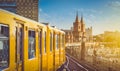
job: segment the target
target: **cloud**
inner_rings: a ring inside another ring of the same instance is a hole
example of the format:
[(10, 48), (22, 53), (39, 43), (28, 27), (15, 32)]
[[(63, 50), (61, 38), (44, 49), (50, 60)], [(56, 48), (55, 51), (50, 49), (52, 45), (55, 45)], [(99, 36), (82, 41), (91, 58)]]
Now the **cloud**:
[(116, 12), (120, 12), (120, 1), (113, 1), (109, 3), (108, 4), (107, 6), (112, 9), (112, 10)]
[(93, 9), (87, 9), (81, 8), (79, 9), (75, 8), (74, 10), (78, 11), (82, 13), (87, 13), (85, 12), (93, 13), (102, 14), (102, 11), (98, 10), (100, 11)]
[(94, 28), (93, 32), (94, 30), (94, 34), (99, 34), (104, 32), (105, 31), (117, 31), (115, 30), (120, 31), (120, 26), (119, 28), (120, 22), (119, 24), (120, 21), (119, 16), (114, 15), (112, 16), (103, 18), (103, 19), (98, 20), (95, 22), (94, 23), (93, 27), (94, 25), (93, 30)]
[(39, 11), (42, 12), (42, 9), (40, 7)]
[(50, 15), (43, 11), (44, 10), (40, 8), (39, 11), (40, 15), (39, 13), (39, 22), (49, 22), (51, 20), (48, 20), (52, 17)]
[(116, 8), (120, 8), (120, 1), (112, 1), (112, 2), (108, 4), (110, 6)]
[[(49, 23), (50, 26), (55, 26), (60, 29), (61, 28), (63, 28), (63, 26), (66, 26), (62, 23), (66, 23), (66, 18), (65, 18), (61, 15), (57, 16), (59, 15), (56, 13), (51, 15), (46, 12), (42, 9), (40, 10), (39, 11), (40, 15), (38, 16), (40, 17), (39, 22), (42, 22)], [(68, 26), (67, 25), (67, 27), (68, 27)]]

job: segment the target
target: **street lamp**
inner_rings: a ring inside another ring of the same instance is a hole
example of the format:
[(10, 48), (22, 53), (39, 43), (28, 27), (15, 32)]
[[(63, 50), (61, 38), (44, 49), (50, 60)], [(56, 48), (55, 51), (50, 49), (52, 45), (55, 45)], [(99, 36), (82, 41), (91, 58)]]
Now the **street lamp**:
[(93, 38), (93, 65), (96, 65), (96, 56), (97, 58), (96, 49), (95, 50), (96, 47), (96, 42), (95, 44), (96, 38)]
[(85, 60), (85, 42), (86, 40), (83, 32), (81, 39), (82, 37), (81, 42), (81, 60)]

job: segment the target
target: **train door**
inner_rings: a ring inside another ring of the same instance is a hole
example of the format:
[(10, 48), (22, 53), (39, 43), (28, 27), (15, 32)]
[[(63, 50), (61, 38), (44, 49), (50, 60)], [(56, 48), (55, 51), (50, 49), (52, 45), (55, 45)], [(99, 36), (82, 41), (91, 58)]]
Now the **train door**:
[(16, 67), (17, 71), (23, 71), (24, 70), (23, 67), (23, 48), (24, 38), (23, 40), (24, 34), (24, 26), (18, 23), (17, 22), (16, 33), (16, 62), (17, 66), (16, 64), (17, 69)]
[(39, 62), (40, 66), (39, 64), (40, 68), (40, 71), (42, 71), (42, 30), (40, 30), (38, 35), (39, 37), (38, 36), (39, 40), (38, 44), (39, 48), (39, 54), (40, 52), (39, 56), (39, 60), (40, 64)]

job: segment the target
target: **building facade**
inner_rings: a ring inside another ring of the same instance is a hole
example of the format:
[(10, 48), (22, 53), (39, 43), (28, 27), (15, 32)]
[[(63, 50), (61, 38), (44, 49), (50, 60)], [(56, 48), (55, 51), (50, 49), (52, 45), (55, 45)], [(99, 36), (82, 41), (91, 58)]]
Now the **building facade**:
[(33, 20), (38, 21), (38, 6), (39, 0), (0, 0), (0, 8), (4, 9), (9, 11), (20, 15)]
[(85, 35), (86, 37), (86, 41), (89, 42), (93, 42), (93, 38), (92, 31), (92, 27), (87, 28), (85, 29), (86, 33)]
[(82, 16), (80, 21), (78, 17), (78, 13), (77, 13), (75, 21), (73, 24), (73, 31), (72, 29), (73, 33), (73, 42), (81, 42), (83, 36), (84, 38), (85, 36), (85, 25), (83, 21), (83, 17)]
[(82, 15), (80, 20), (79, 21), (78, 13), (77, 13), (75, 21), (73, 24), (72, 28), (71, 29), (63, 30), (66, 34), (65, 39), (66, 39), (66, 43), (73, 43), (82, 42), (84, 38), (85, 40), (86, 38), (86, 42), (91, 42), (93, 40), (92, 36), (93, 38), (92, 33), (92, 27), (88, 28), (85, 28), (85, 24), (83, 18), (83, 17)]

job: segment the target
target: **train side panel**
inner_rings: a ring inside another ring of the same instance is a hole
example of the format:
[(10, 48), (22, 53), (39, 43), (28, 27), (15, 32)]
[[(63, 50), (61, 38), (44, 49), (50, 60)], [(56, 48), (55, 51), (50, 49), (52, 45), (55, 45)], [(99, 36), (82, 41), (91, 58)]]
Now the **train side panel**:
[(65, 58), (65, 41), (63, 35), (65, 35), (64, 32), (60, 32), (62, 31), (55, 28), (49, 26), (43, 25), (34, 21), (27, 19), (18, 15), (16, 15), (6, 11), (1, 11), (0, 9), (0, 71), (2, 70), (7, 71), (55, 71), (64, 63), (66, 59)]
[(53, 31), (51, 27), (49, 26), (47, 26), (47, 31), (48, 33), (47, 38), (48, 36), (48, 40), (47, 43), (48, 41), (47, 46), (48, 50), (47, 48), (48, 52), (48, 71), (53, 71), (54, 70), (53, 67)]
[(59, 50), (60, 58), (60, 65), (64, 64), (64, 34), (65, 33), (61, 32), (60, 37), (60, 52)]
[[(13, 17), (9, 15), (8, 15), (5, 13), (1, 11), (0, 12), (0, 29), (1, 27), (0, 34), (0, 39), (1, 37), (0, 42), (0, 46), (1, 44), (0, 48), (1, 46), (0, 51), (0, 70), (9, 71), (15, 71), (16, 66), (15, 59), (15, 54), (14, 56), (15, 52), (14, 48), (15, 50), (15, 37), (14, 39), (15, 35), (15, 32), (12, 31), (16, 31), (13, 29), (15, 29), (14, 25), (15, 26), (14, 22), (15, 23), (13, 19), (12, 19), (8, 17)], [(5, 46), (7, 47), (2, 47)]]
[(54, 65), (55, 71), (60, 67), (59, 61), (60, 63), (59, 59), (60, 61), (59, 56), (59, 48), (60, 50), (59, 45), (59, 41), (60, 35), (58, 31), (58, 30), (55, 29), (54, 32), (54, 49), (53, 47), (54, 53)]
[(26, 26), (26, 32), (27, 30), (26, 35), (25, 39), (26, 37), (24, 48), (25, 46), (24, 53), (24, 61), (25, 59), (24, 63), (25, 62), (24, 66), (24, 70), (26, 71), (31, 70), (29, 71), (34, 71), (38, 70), (38, 37), (37, 36), (38, 34), (36, 30), (37, 29), (35, 25), (34, 26), (34, 22), (33, 24), (29, 22), (27, 23), (30, 25)]
[(47, 67), (48, 69), (47, 64), (47, 45), (46, 47), (47, 43), (47, 29), (48, 28), (44, 27), (42, 33), (43, 33), (42, 36), (43, 36), (42, 39), (42, 71), (47, 71)]

